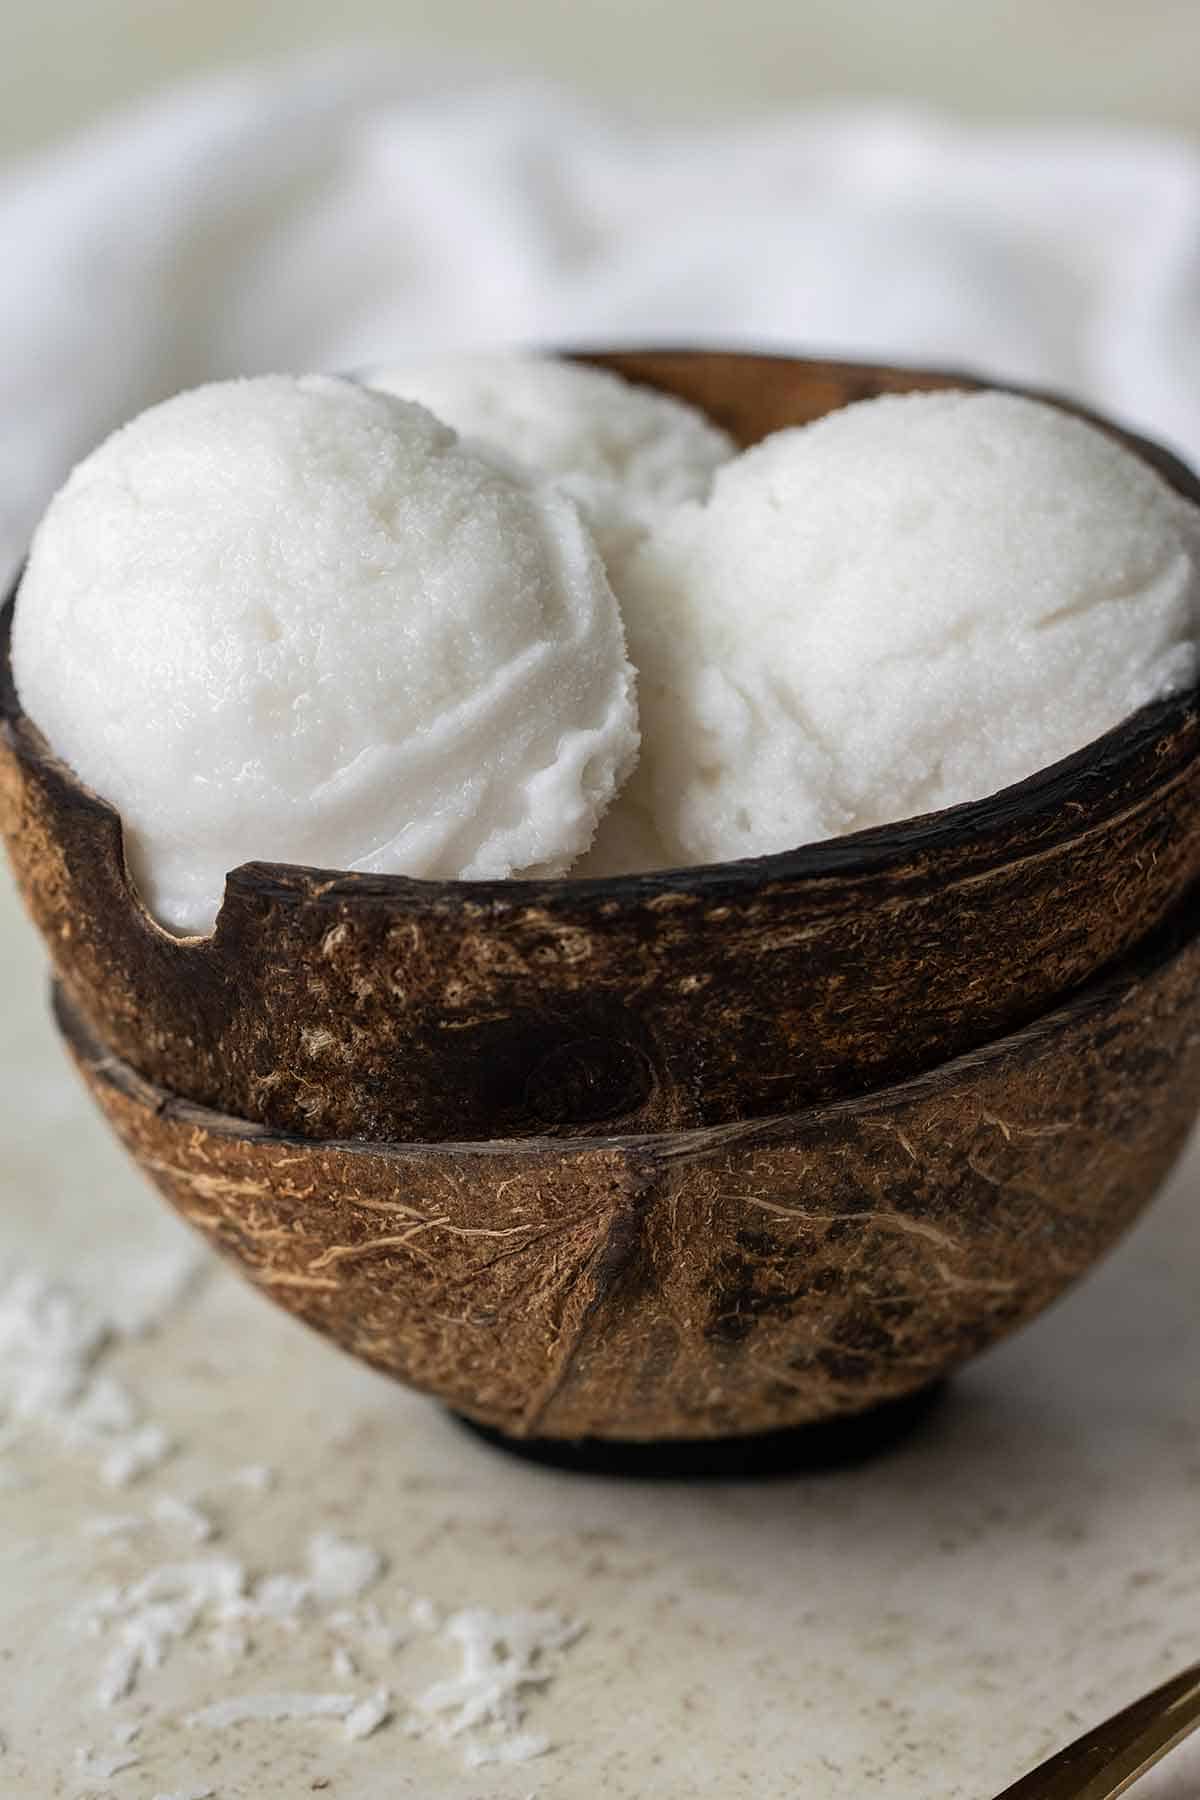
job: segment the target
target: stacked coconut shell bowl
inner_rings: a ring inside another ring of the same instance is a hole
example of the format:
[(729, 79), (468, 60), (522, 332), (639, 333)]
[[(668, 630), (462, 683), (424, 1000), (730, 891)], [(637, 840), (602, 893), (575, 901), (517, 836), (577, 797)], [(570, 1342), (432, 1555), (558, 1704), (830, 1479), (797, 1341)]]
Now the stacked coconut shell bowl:
[[(231, 873), (214, 934), (179, 940), (157, 927), (128, 881), (118, 815), (76, 780), (21, 711), (8, 667), (9, 606), (0, 643), (0, 816), (16, 876), (53, 959), (58, 1026), (99, 1107), (163, 1196), (257, 1287), (343, 1348), (497, 1433), (575, 1454), (581, 1441), (674, 1448), (703, 1461), (704, 1447), (897, 1408), (1052, 1302), (1116, 1241), (1154, 1194), (1180, 1148), (1200, 1098), (1200, 715), (1195, 691), (1153, 705), (1077, 755), (990, 799), (782, 855), (679, 872), (587, 881), (436, 883), (252, 863)], [(953, 377), (821, 362), (696, 352), (619, 354), (593, 360), (699, 404), (743, 443), (879, 392), (967, 384)], [(1194, 500), (1200, 485), (1164, 451), (1127, 439)]]

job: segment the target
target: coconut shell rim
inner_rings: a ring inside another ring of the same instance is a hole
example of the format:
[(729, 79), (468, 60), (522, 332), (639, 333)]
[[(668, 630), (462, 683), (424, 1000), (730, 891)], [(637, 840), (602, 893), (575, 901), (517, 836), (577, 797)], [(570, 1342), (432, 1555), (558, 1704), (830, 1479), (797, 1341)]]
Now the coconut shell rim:
[(463, 1139), (374, 1140), (359, 1137), (316, 1140), (203, 1105), (153, 1082), (107, 1046), (56, 978), (51, 982), (51, 1005), (57, 1029), (78, 1054), (87, 1055), (98, 1076), (136, 1102), (179, 1123), (197, 1125), (215, 1137), (402, 1162), (437, 1154), (483, 1159), (493, 1156), (572, 1158), (621, 1152), (680, 1164), (719, 1150), (770, 1148), (801, 1129), (888, 1109), (901, 1099), (922, 1100), (1005, 1061), (1015, 1051), (1051, 1045), (1061, 1032), (1111, 1006), (1131, 989), (1178, 958), (1200, 934), (1200, 887), (1197, 883), (1159, 926), (1131, 951), (1057, 1005), (1024, 1025), (909, 1077), (848, 1096), (777, 1114), (718, 1124), (649, 1133), (557, 1136), (541, 1135)]

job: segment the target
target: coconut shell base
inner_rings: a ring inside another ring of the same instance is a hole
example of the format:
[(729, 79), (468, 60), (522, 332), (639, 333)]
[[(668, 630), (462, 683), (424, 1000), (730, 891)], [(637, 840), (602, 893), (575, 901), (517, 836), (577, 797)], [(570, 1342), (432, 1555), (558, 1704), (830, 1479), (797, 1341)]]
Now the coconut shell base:
[(457, 1414), (460, 1425), (485, 1445), (535, 1464), (571, 1473), (649, 1481), (701, 1481), (760, 1480), (853, 1467), (886, 1453), (921, 1427), (947, 1391), (945, 1382), (936, 1382), (911, 1394), (858, 1413), (748, 1436), (642, 1441), (597, 1438), (569, 1439), (514, 1437)]
[(779, 1118), (706, 1129), (622, 1137), (397, 1144), (314, 1142), (208, 1110), (154, 1086), (106, 1048), (60, 992), (57, 1016), (86, 1082), (121, 1139), (168, 1200), (261, 1290), (349, 1352), (510, 1438), (646, 1441), (738, 1437), (866, 1411), (926, 1387), (1045, 1308), (1095, 1263), (1149, 1202), (1185, 1139), (1200, 1097), (1200, 902), (1193, 896), (1140, 950), (1033, 1025), (905, 1083)]

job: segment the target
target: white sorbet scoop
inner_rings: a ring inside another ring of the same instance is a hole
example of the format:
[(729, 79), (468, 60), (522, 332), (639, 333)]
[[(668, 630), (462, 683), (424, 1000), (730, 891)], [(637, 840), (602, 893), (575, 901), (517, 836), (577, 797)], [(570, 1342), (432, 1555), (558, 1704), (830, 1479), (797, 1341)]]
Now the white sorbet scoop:
[(580, 873), (708, 862), (779, 851), (982, 797), (1032, 774), (1092, 741), (1144, 704), (1195, 679), (1200, 608), (1200, 516), (1141, 458), (1106, 432), (1048, 404), (997, 392), (951, 392), (872, 399), (775, 435), (718, 470), (711, 498), (667, 515), (622, 571), (621, 600), (640, 687), (642, 759)]
[(363, 372), (364, 382), (424, 405), (488, 453), (512, 460), (534, 479), (551, 480), (576, 500), (592, 530), (620, 595), (620, 563), (667, 507), (708, 495), (716, 469), (737, 453), (733, 440), (696, 408), (676, 398), (583, 363), (529, 353), (497, 351), (415, 358)]
[(229, 869), (254, 858), (411, 876), (485, 878), (563, 872), (582, 851), (637, 753), (635, 691), (620, 616), (591, 537), (572, 501), (482, 460), (425, 410), (351, 381), (310, 375), (212, 383), (151, 408), (111, 437), (74, 470), (38, 529), (15, 607), (13, 673), (24, 709), (77, 774), (121, 813), (131, 870), (151, 912), (176, 933), (211, 928)]

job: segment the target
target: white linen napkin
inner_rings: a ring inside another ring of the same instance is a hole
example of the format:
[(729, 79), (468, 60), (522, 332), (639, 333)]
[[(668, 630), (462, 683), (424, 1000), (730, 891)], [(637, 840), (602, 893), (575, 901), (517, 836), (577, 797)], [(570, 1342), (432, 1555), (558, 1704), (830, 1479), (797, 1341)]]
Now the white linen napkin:
[(786, 113), (755, 123), (686, 126), (613, 116), (542, 85), (456, 76), (354, 51), (235, 74), (175, 90), (0, 176), (0, 576), (20, 557), (35, 516), (72, 461), (119, 421), (156, 398), (209, 377), (276, 369), (344, 369), (450, 343), (696, 342), (776, 346), (960, 366), (1065, 388), (1200, 457), (1200, 149), (1185, 142), (1133, 131), (974, 128), (903, 110), (847, 107)]

